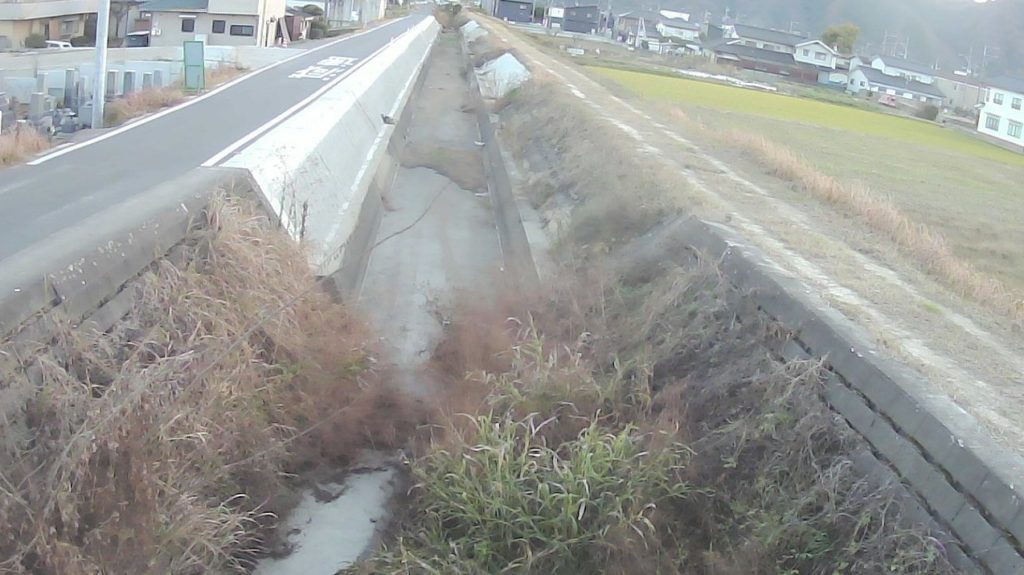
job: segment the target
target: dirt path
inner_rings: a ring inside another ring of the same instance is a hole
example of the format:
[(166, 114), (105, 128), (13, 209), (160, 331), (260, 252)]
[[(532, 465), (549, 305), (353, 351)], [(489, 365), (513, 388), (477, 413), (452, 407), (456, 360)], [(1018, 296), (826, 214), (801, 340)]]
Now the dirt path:
[(727, 223), (745, 235), (781, 268), (798, 277), (824, 300), (867, 328), (883, 349), (922, 372), (938, 391), (951, 397), (1001, 443), (1019, 454), (1024, 453), (1024, 435), (1019, 413), (1024, 412), (1024, 343), (1017, 337), (961, 313), (969, 305), (907, 266), (891, 265), (899, 256), (878, 257), (843, 233), (843, 227), (857, 224), (839, 214), (788, 201), (777, 179), (772, 187), (763, 174), (740, 173), (734, 161), (724, 162), (676, 126), (655, 118), (653, 114), (615, 95), (575, 67), (544, 53), (505, 27), (488, 21), (483, 24), (523, 56), (534, 71), (555, 78), (571, 94), (567, 99), (588, 107), (618, 128), (643, 153), (666, 162), (689, 184), (695, 212), (704, 218)]

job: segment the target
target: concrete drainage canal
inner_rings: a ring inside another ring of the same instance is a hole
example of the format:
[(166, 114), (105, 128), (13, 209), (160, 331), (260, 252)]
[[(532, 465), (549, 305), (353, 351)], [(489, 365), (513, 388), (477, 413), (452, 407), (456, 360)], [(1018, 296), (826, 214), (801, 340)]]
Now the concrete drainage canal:
[[(234, 158), (250, 171), (239, 193), (183, 196), (181, 189), (214, 190), (225, 173), (198, 170), (97, 221), (117, 241), (25, 263), (38, 285), (0, 274), (0, 329), (13, 334), (0, 344), (0, 464), (1, 571), (38, 574), (255, 572), (259, 575), (334, 574), (351, 567), (367, 573), (785, 573), (1016, 574), (1023, 532), (1015, 508), (992, 506), (996, 474), (979, 475), (974, 485), (956, 480), (967, 446), (953, 443), (935, 458), (899, 418), (925, 414), (869, 395), (883, 389), (891, 399), (902, 382), (875, 364), (855, 332), (780, 278), (729, 229), (688, 217), (677, 175), (621, 135), (617, 123), (595, 111), (595, 86), (566, 84), (494, 21), (462, 22), (450, 6), (437, 14), (445, 29), (435, 40), (436, 22), (426, 20), (327, 97)], [(296, 159), (296, 185), (278, 188), (278, 200), (303, 207), (299, 234), (266, 211), (274, 154)], [(287, 133), (302, 133), (332, 113), (336, 119), (313, 154), (280, 145)], [(312, 237), (340, 238), (339, 245), (299, 247), (307, 216)], [(96, 239), (92, 223), (73, 232), (83, 246)], [(369, 153), (323, 158), (345, 145)]]
[[(369, 231), (365, 257), (355, 266), (342, 271), (359, 277), (335, 278), (345, 299), (354, 301), (372, 326), (388, 371), (398, 388), (422, 409), (434, 409), (430, 402), (440, 393), (430, 368), (431, 359), (449, 320), (445, 315), (460, 296), (482, 302), (493, 299), (506, 274), (492, 206), (474, 98), (465, 76), (456, 33), (442, 32), (422, 73), (422, 81), (408, 104), (391, 146), (393, 172), (390, 186), (372, 190), (366, 205), (380, 208), (367, 210), (360, 225)], [(392, 497), (405, 489), (400, 454), (369, 450), (344, 476), (319, 483), (303, 494), (301, 502), (279, 529), (278, 554), (260, 561), (256, 575), (329, 575), (363, 557), (378, 541), (388, 521)]]
[(363, 253), (333, 278), (341, 293), (369, 319), (396, 401), (426, 415), (407, 439), (407, 453), (367, 451), (342, 478), (318, 482), (279, 528), (281, 554), (259, 564), (258, 575), (327, 574), (352, 566), (375, 573), (495, 573), (946, 573), (975, 572), (977, 561), (947, 526), (935, 521), (889, 463), (845, 420), (836, 397), (850, 392), (826, 362), (809, 356), (800, 341), (760, 307), (757, 288), (742, 285), (731, 267), (738, 239), (722, 240), (668, 199), (676, 182), (663, 180), (637, 149), (619, 143), (607, 122), (585, 111), (581, 95), (535, 79), (495, 28), (440, 15), (444, 28), (389, 147), (392, 171), (371, 191), (355, 238)]

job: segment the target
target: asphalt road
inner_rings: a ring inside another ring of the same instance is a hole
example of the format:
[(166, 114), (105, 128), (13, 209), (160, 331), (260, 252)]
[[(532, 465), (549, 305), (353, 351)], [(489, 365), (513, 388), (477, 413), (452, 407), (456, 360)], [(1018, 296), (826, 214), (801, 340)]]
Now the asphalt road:
[[(0, 171), (0, 262), (69, 225), (133, 197), (199, 166), (258, 128), (276, 119), (326, 85), (326, 79), (292, 76), (333, 57), (326, 65), (356, 66), (390, 41), (418, 23), (424, 17), (417, 15), (396, 20), (362, 34), (320, 47), (262, 71), (221, 91), (167, 114), (35, 165), (24, 165)], [(334, 68), (335, 77), (347, 68)]]

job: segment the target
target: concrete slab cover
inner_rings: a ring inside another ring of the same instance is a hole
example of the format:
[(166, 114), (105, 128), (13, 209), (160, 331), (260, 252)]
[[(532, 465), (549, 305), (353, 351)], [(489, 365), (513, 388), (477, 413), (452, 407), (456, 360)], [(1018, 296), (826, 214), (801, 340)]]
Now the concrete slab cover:
[(487, 35), (488, 31), (480, 26), (476, 21), (471, 20), (462, 26), (461, 30), (463, 38), (467, 43), (471, 43)]
[(503, 97), (526, 82), (532, 76), (526, 67), (511, 53), (507, 53), (494, 60), (485, 63), (477, 70), (477, 74), (481, 92), (485, 98), (496, 99)]

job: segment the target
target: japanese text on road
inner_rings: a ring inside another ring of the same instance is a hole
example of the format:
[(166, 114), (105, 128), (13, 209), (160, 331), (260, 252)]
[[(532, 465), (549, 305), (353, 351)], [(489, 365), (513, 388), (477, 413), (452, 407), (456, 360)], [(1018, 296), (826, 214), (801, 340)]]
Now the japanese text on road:
[(325, 59), (321, 60), (314, 65), (309, 66), (290, 75), (289, 78), (298, 79), (318, 79), (324, 81), (328, 81), (335, 77), (354, 65), (360, 59), (356, 58), (339, 56), (333, 56)]

